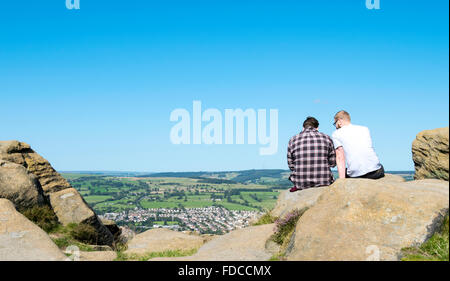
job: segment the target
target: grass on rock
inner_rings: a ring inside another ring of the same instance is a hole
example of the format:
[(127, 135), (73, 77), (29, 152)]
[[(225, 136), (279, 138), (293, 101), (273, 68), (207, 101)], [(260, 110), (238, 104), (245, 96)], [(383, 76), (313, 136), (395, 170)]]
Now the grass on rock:
[(31, 208), (20, 211), (24, 216), (48, 233), (54, 231), (58, 228), (59, 224), (56, 216), (54, 212), (48, 205), (40, 206), (36, 205)]
[(88, 226), (91, 228), (86, 228), (84, 224), (71, 223), (66, 226), (60, 225), (51, 232), (51, 237), (53, 241), (60, 249), (64, 249), (71, 245), (77, 246), (81, 251), (94, 251), (93, 247), (90, 244), (91, 240), (84, 240), (85, 237), (91, 237), (92, 233), (91, 232), (93, 228), (92, 226)]
[(151, 252), (143, 254), (127, 254), (121, 251), (117, 251), (117, 257), (114, 261), (147, 261), (150, 259), (158, 257), (177, 257), (190, 256), (196, 253), (198, 249), (192, 249), (190, 250), (169, 250), (161, 252)]
[(257, 222), (253, 223), (253, 226), (268, 224), (270, 224), (274, 223), (277, 219), (277, 217), (272, 216), (270, 211), (267, 211), (264, 215), (259, 218)]
[(433, 236), (420, 246), (416, 247), (411, 247), (402, 249), (403, 256), (402, 261), (449, 261), (449, 216), (447, 215), (444, 219), (443, 223), (440, 230), (433, 234)]

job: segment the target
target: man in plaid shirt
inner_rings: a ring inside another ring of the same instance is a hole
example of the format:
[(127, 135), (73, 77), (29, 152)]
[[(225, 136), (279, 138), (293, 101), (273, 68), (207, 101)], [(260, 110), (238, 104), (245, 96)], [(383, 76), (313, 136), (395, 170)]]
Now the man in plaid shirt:
[(319, 123), (314, 117), (307, 117), (303, 124), (303, 131), (291, 138), (289, 142), (287, 157), (289, 167), (292, 172), (289, 179), (295, 186), (289, 190), (292, 192), (308, 188), (322, 186), (327, 186), (335, 182), (330, 168), (336, 166), (336, 155), (332, 139), (329, 136), (318, 131)]

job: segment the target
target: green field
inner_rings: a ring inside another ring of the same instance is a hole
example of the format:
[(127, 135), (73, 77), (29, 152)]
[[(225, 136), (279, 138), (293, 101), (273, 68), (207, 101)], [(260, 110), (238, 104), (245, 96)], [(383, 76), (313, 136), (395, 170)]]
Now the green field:
[(87, 203), (92, 204), (99, 203), (107, 200), (112, 198), (112, 196), (106, 195), (94, 195), (92, 196), (86, 196), (84, 197), (87, 202)]
[[(266, 184), (246, 183), (234, 183), (226, 182), (229, 178), (237, 177), (238, 173), (231, 173), (225, 176), (218, 174), (212, 176), (213, 181), (206, 181), (202, 178), (154, 177), (124, 177), (101, 175), (64, 173), (62, 175), (80, 192), (88, 204), (92, 206), (97, 213), (101, 214), (107, 212), (119, 212), (136, 208), (152, 209), (157, 208), (198, 208), (214, 206), (222, 206), (230, 210), (241, 210), (262, 211), (274, 208), (279, 192)], [(264, 182), (276, 182), (276, 179), (264, 177)]]

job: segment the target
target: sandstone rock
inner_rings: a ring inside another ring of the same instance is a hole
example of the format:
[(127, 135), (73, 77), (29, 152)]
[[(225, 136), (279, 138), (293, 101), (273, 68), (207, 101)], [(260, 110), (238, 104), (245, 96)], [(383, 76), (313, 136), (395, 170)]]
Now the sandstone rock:
[(426, 130), (419, 133), (413, 142), (412, 147), (413, 160), (415, 164), (415, 179), (435, 178), (438, 179), (449, 180), (449, 127), (448, 127), (431, 130)]
[(28, 144), (16, 141), (0, 141), (0, 159), (12, 162), (25, 167), (29, 173), (37, 177), (45, 196), (50, 197), (50, 204), (59, 220), (62, 224), (77, 223), (89, 224), (95, 228), (98, 234), (101, 244), (111, 245), (113, 241), (113, 236), (109, 230), (103, 225), (94, 212), (75, 189), (73, 189), (67, 181), (57, 172), (53, 168), (48, 161), (32, 150)]
[(217, 237), (203, 245), (196, 254), (187, 257), (169, 258), (159, 258), (151, 259), (151, 261), (218, 261), (266, 261), (270, 259), (273, 254), (266, 246), (269, 239), (274, 232), (275, 224), (269, 224), (265, 225), (253, 226), (232, 231), (224, 235)]
[(101, 244), (112, 245), (113, 241), (113, 236), (109, 230), (102, 224), (100, 220), (91, 208), (87, 204), (75, 188), (68, 188), (57, 192), (50, 193), (50, 203), (60, 222), (64, 225), (71, 223), (82, 223), (90, 225), (96, 229), (98, 234), (98, 243)]
[(128, 242), (128, 249), (124, 252), (127, 254), (143, 254), (151, 252), (161, 252), (169, 250), (181, 250), (185, 251), (195, 249), (200, 247), (204, 242), (204, 238), (200, 237), (201, 236), (190, 235), (183, 233), (161, 228), (156, 229), (152, 229), (136, 235), (135, 237)]
[(85, 251), (81, 251), (80, 253), (79, 260), (82, 261), (112, 261), (117, 258), (117, 253), (113, 251), (91, 251), (89, 252)]
[[(313, 206), (314, 206), (320, 196), (328, 187), (321, 187), (311, 188), (299, 191), (294, 192), (290, 192), (288, 190), (281, 192), (278, 198), (275, 208), (271, 212), (272, 216), (278, 217), (282, 217), (295, 209), (308, 209)], [(382, 182), (405, 182), (404, 178), (397, 175), (387, 174), (382, 178), (375, 181)]]
[(12, 162), (23, 166), (31, 173), (37, 177), (46, 195), (51, 192), (59, 191), (60, 190), (71, 187), (69, 183), (57, 172), (53, 168), (47, 160), (32, 150), (28, 144), (16, 141), (0, 141), (0, 159)]
[(318, 198), (327, 187), (323, 187), (310, 188), (299, 191), (291, 192), (288, 190), (281, 192), (278, 198), (275, 208), (271, 212), (272, 216), (277, 217), (282, 217), (295, 209), (301, 210), (305, 208), (309, 208), (313, 206), (316, 202)]
[(397, 183), (405, 182), (406, 181), (404, 177), (398, 175), (390, 174), (385, 174), (385, 177), (375, 180), (380, 183), (382, 182)]
[(12, 202), (6, 199), (0, 199), (0, 261), (49, 261), (64, 260), (67, 258), (58, 248), (44, 231), (30, 221), (16, 210)]
[(449, 182), (438, 180), (425, 180), (405, 182), (387, 182), (364, 179), (343, 179), (337, 181), (323, 192), (316, 204), (304, 213), (298, 222), (287, 254), (288, 260), (391, 260), (399, 260), (402, 248), (421, 244), (432, 235), (441, 222), (449, 207)]
[(20, 210), (30, 208), (36, 205), (44, 205), (46, 202), (44, 197), (42, 188), (37, 179), (34, 175), (29, 173), (23, 166), (10, 162), (0, 160), (0, 198), (5, 198), (13, 202), (16, 208)]

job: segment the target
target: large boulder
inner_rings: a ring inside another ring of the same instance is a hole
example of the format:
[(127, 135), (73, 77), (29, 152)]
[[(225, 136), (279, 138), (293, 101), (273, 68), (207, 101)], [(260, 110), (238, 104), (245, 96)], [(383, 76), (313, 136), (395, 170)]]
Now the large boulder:
[[(271, 211), (271, 215), (275, 217), (282, 217), (292, 211), (296, 209), (301, 210), (308, 209), (316, 204), (317, 200), (320, 196), (328, 187), (324, 186), (325, 187), (320, 187), (310, 188), (294, 192), (290, 192), (288, 190), (281, 192), (278, 198), (275, 208)], [(404, 178), (398, 175), (386, 174), (383, 178), (376, 180), (379, 182), (405, 182)]]
[(27, 209), (37, 205), (44, 205), (46, 202), (41, 185), (35, 176), (27, 171), (23, 166), (11, 162), (0, 160), (0, 198), (5, 198), (13, 202), (16, 208), (20, 210)]
[(16, 210), (13, 203), (6, 199), (0, 199), (0, 261), (59, 261), (67, 259), (66, 257), (43, 230), (30, 221)]
[(294, 192), (289, 192), (289, 190), (283, 191), (280, 193), (275, 207), (271, 212), (271, 215), (275, 217), (283, 217), (287, 214), (295, 209), (299, 209), (300, 210), (304, 209), (308, 209), (314, 205), (319, 197), (322, 193), (327, 187), (320, 187), (310, 188)]
[(273, 235), (275, 226), (274, 224), (267, 224), (265, 225), (253, 226), (232, 231), (224, 235), (215, 238), (205, 244), (199, 249), (197, 253), (191, 256), (174, 258), (159, 258), (151, 259), (151, 261), (265, 261), (269, 260), (274, 253), (268, 248), (268, 244), (269, 238)]
[(170, 230), (161, 228), (152, 229), (136, 235), (135, 237), (128, 242), (128, 249), (124, 252), (127, 254), (143, 254), (151, 252), (162, 252), (170, 250), (179, 250), (186, 251), (199, 248), (206, 241), (203, 237), (196, 235), (191, 235), (180, 232)]
[(71, 223), (84, 224), (93, 226), (97, 232), (98, 244), (113, 245), (113, 236), (109, 230), (105, 227), (92, 209), (87, 204), (75, 188), (68, 188), (57, 192), (50, 193), (50, 203), (58, 219), (63, 225), (67, 225)]
[(113, 236), (109, 230), (105, 227), (95, 213), (83, 199), (77, 190), (73, 189), (66, 179), (65, 179), (52, 167), (48, 161), (34, 151), (28, 144), (17, 141), (0, 141), (0, 159), (18, 164), (24, 167), (28, 172), (36, 177), (41, 186), (45, 197), (50, 198), (49, 203), (54, 211), (60, 222), (65, 225), (72, 223), (81, 223), (88, 224), (94, 227), (97, 232), (100, 244), (112, 245), (113, 241)]
[(405, 182), (390, 182), (365, 179), (340, 179), (325, 190), (315, 204), (301, 216), (298, 222), (287, 253), (287, 260), (400, 260), (401, 248), (419, 245), (425, 241), (439, 228), (444, 216), (448, 214), (449, 202), (449, 183), (441, 180), (424, 180)]
[(449, 127), (448, 127), (431, 130), (426, 130), (419, 133), (413, 142), (412, 147), (412, 153), (415, 166), (415, 179), (435, 178), (438, 179), (449, 180)]
[(46, 195), (51, 192), (59, 191), (60, 190), (71, 187), (69, 183), (57, 172), (53, 168), (48, 161), (31, 149), (29, 145), (25, 143), (17, 141), (0, 141), (0, 159), (6, 160), (23, 166), (31, 173), (37, 177)]

